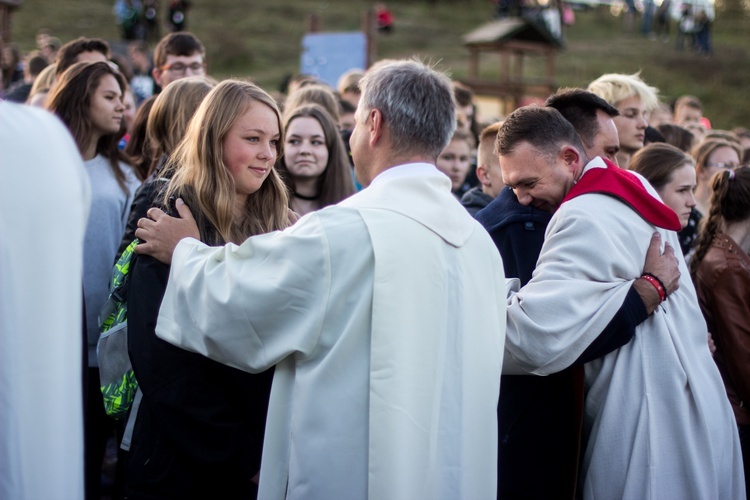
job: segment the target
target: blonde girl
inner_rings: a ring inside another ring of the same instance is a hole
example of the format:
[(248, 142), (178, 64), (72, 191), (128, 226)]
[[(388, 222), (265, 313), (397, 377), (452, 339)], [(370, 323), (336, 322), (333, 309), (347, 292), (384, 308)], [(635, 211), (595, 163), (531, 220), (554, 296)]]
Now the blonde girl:
[[(144, 395), (137, 418), (129, 457), (127, 493), (130, 498), (255, 498), (272, 370), (251, 375), (165, 343), (155, 335), (155, 325), (170, 269), (149, 256), (140, 255), (135, 260), (128, 294), (129, 350), (135, 374)], [(198, 223), (201, 240), (209, 244), (241, 243), (249, 236), (285, 228), (289, 223), (288, 198), (285, 188), (274, 167), (275, 160), (281, 155), (283, 136), (279, 112), (273, 99), (255, 84), (230, 80), (218, 84), (204, 99), (189, 124), (185, 137), (170, 157), (166, 166), (175, 172), (162, 198), (166, 208), (178, 197), (188, 204)]]

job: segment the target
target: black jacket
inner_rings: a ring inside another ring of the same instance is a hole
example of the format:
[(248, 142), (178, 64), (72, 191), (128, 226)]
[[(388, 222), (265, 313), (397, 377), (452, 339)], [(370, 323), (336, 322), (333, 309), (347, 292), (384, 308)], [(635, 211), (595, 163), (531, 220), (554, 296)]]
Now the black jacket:
[(137, 256), (134, 261), (128, 293), (128, 344), (130, 357), (143, 397), (137, 418), (127, 468), (127, 489), (129, 498), (252, 498), (257, 491), (250, 479), (260, 470), (261, 452), (273, 370), (254, 375), (220, 364), (200, 355), (176, 347), (158, 338), (155, 333), (156, 320), (169, 275), (169, 267), (148, 256)]

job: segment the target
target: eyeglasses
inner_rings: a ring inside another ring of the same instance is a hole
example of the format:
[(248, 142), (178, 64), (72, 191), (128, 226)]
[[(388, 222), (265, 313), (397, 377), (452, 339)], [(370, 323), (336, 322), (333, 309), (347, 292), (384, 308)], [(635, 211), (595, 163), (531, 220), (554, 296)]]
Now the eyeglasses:
[(203, 74), (205, 71), (206, 63), (200, 63), (196, 62), (189, 65), (186, 65), (182, 63), (174, 63), (170, 65), (166, 65), (159, 68), (163, 71), (168, 71), (173, 74), (180, 75), (184, 75), (189, 68), (193, 74)]
[(732, 170), (736, 169), (739, 165), (738, 163), (731, 163), (718, 162), (714, 163), (707, 163), (707, 167), (712, 167), (728, 169)]

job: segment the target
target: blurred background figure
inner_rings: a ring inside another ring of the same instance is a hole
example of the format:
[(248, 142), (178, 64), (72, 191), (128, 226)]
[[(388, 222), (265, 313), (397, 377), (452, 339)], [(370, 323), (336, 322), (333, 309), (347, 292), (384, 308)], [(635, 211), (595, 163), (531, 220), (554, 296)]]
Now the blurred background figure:
[(33, 86), (34, 82), (39, 75), (48, 65), (47, 60), (37, 51), (31, 51), (25, 59), (23, 80), (17, 82), (8, 89), (4, 99), (12, 102), (23, 103), (27, 100)]
[(190, 76), (204, 76), (206, 72), (205, 48), (202, 42), (194, 35), (188, 32), (169, 33), (159, 42), (154, 50), (154, 67), (152, 71), (152, 76), (160, 91), (173, 81)]
[(364, 76), (364, 71), (358, 68), (354, 68), (347, 71), (340, 76), (337, 82), (337, 89), (339, 96), (341, 99), (350, 103), (356, 108), (358, 105), (361, 94), (358, 83), (360, 79)]
[(703, 216), (708, 213), (711, 190), (711, 178), (717, 172), (724, 169), (734, 169), (739, 165), (740, 151), (738, 144), (720, 139), (706, 139), (696, 144), (689, 152), (695, 161), (696, 179), (696, 186), (695, 193), (696, 205), (693, 209), (687, 226), (678, 233), (683, 252), (689, 260), (696, 240), (699, 235), (699, 223)]
[(450, 178), (452, 186), (452, 192), (459, 200), (468, 192), (471, 187), (466, 181), (467, 176), (471, 167), (474, 150), (472, 137), (465, 130), (456, 130), (450, 142), (437, 158), (436, 163), (436, 168)]
[(377, 23), (377, 28), (379, 32), (389, 33), (393, 30), (394, 18), (393, 12), (382, 2), (377, 2), (374, 6)]
[(45, 67), (34, 80), (29, 93), (26, 103), (33, 106), (40, 107), (44, 107), (45, 105), (47, 96), (55, 80), (56, 64), (52, 63)]
[(470, 134), (473, 138), (476, 144), (478, 140), (480, 129), (476, 117), (476, 106), (474, 102), (474, 93), (470, 88), (458, 82), (453, 82), (454, 95), (456, 102), (456, 112), (458, 123), (458, 128)]
[(481, 132), (479, 144), (477, 151), (477, 162), (476, 175), (481, 185), (473, 187), (462, 196), (461, 202), (468, 212), (473, 216), (497, 197), (505, 186), (503, 182), (498, 155), (494, 153), (496, 137), (502, 122), (497, 122), (487, 127)]
[(59, 79), (62, 74), (70, 67), (74, 64), (80, 62), (108, 62), (111, 53), (109, 45), (105, 40), (98, 38), (92, 38), (80, 37), (63, 45), (58, 52), (56, 60), (55, 73), (55, 78)]
[(690, 95), (682, 95), (675, 101), (673, 122), (678, 125), (685, 127), (688, 123), (692, 123), (696, 122), (700, 123), (703, 116), (703, 104), (697, 97)]
[(671, 7), (671, 0), (663, 0), (657, 9), (656, 14), (656, 28), (654, 33), (661, 41), (666, 43), (669, 42), (671, 22), (671, 15), (670, 11)]
[(672, 123), (664, 123), (657, 125), (657, 129), (664, 139), (666, 143), (670, 144), (685, 152), (689, 152), (695, 143), (695, 136), (688, 130), (682, 127)]
[[(342, 132), (342, 138), (346, 134), (350, 134), (354, 128), (355, 122), (354, 116), (357, 108), (349, 102), (339, 98), (339, 125)], [(344, 141), (348, 140), (348, 138)]]
[(134, 147), (129, 156), (135, 160), (136, 174), (143, 180), (143, 184), (136, 190), (125, 232), (118, 250), (118, 257), (136, 237), (134, 235), (139, 218), (146, 217), (147, 210), (157, 204), (161, 189), (175, 173), (174, 169), (166, 168), (169, 156), (177, 147), (184, 137), (191, 119), (200, 104), (216, 83), (208, 78), (195, 76), (181, 79), (169, 85), (157, 96), (153, 96), (139, 108), (137, 119), (145, 120), (145, 135), (142, 146), (138, 148)]
[(83, 289), (86, 319), (88, 352), (86, 417), (86, 436), (87, 498), (100, 498), (102, 464), (106, 442), (115, 435), (114, 421), (106, 415), (101, 391), (96, 347), (99, 336), (98, 315), (109, 295), (108, 287), (117, 250), (124, 231), (134, 191), (140, 184), (127, 160), (118, 148), (118, 144), (125, 132), (123, 117), (124, 109), (122, 98), (127, 86), (124, 77), (107, 62), (81, 62), (73, 65), (61, 75), (48, 98), (48, 109), (59, 117), (71, 132), (82, 157), (92, 190), (91, 212), (87, 222), (84, 243)]
[(159, 10), (159, 0), (143, 0), (142, 4), (143, 20), (145, 29), (144, 40), (148, 42), (156, 42), (161, 38), (158, 18)]
[(316, 104), (307, 104), (296, 108), (286, 110), (284, 116), (285, 143), (283, 157), (277, 160), (276, 166), (290, 193), (290, 208), (300, 216), (339, 202), (354, 194), (355, 190), (350, 163), (336, 122), (324, 108)]
[(15, 44), (3, 44), (0, 59), (0, 73), (2, 76), (1, 90), (6, 91), (9, 87), (17, 82), (22, 81), (24, 77), (20, 51)]
[(129, 83), (133, 90), (138, 105), (146, 99), (154, 95), (155, 83), (152, 73), (154, 67), (149, 53), (147, 44), (142, 41), (135, 41), (128, 45), (127, 52), (130, 64), (132, 68), (132, 76)]
[[(632, 159), (630, 169), (643, 175), (658, 193), (664, 203), (676, 213), (683, 229), (687, 226), (692, 210), (696, 204), (694, 193), (696, 182), (696, 176), (693, 158), (674, 146), (664, 143), (655, 143), (647, 146), (636, 153)], [(686, 249), (682, 249), (684, 254)]]
[(617, 162), (620, 168), (628, 169), (631, 156), (644, 146), (645, 132), (649, 124), (649, 119), (651, 111), (657, 108), (659, 102), (656, 88), (648, 86), (637, 73), (631, 75), (611, 73), (603, 75), (589, 84), (588, 90), (605, 100), (619, 111), (619, 115), (613, 118), (617, 128), (620, 144), (620, 150), (617, 155)]
[(330, 116), (334, 121), (338, 129), (340, 125), (339, 114), (339, 104), (336, 95), (332, 89), (326, 85), (321, 83), (315, 83), (306, 85), (290, 93), (286, 99), (284, 105), (285, 122), (288, 118), (287, 114), (293, 112), (298, 108), (306, 104), (316, 104), (322, 107)]
[(173, 32), (186, 31), (187, 29), (187, 15), (188, 11), (191, 7), (191, 3), (186, 0), (170, 0), (168, 5), (167, 14), (167, 25), (169, 30)]
[(137, 109), (126, 146), (123, 151), (130, 160), (136, 175), (141, 182), (145, 181), (151, 167), (151, 149), (150, 144), (147, 138), (147, 123), (149, 115), (154, 103), (156, 96), (152, 96), (141, 104)]
[(36, 45), (42, 56), (46, 59), (48, 63), (53, 63), (56, 59), (57, 53), (62, 45), (61, 41), (56, 37), (52, 36), (51, 30), (44, 28), (38, 30), (36, 37)]
[[(738, 139), (738, 140), (743, 151), (743, 157), (748, 150), (750, 150), (750, 129), (743, 127), (736, 127), (732, 129), (732, 131)], [(747, 162), (743, 160), (742, 164), (747, 164)]]
[(116, 0), (114, 7), (114, 11), (117, 23), (121, 30), (122, 39), (128, 41), (145, 39), (145, 28), (142, 17), (142, 5), (140, 0)]
[(667, 103), (660, 102), (657, 108), (652, 111), (649, 120), (649, 125), (655, 128), (664, 123), (673, 123), (673, 113), (670, 107)]
[(727, 169), (733, 169), (739, 166), (741, 152), (738, 144), (721, 139), (706, 139), (699, 143), (691, 150), (691, 154), (695, 160), (696, 164), (697, 185), (695, 194), (697, 203), (696, 207), (701, 214), (707, 214), (710, 207), (709, 199), (711, 194), (711, 180), (714, 174), (720, 170)]

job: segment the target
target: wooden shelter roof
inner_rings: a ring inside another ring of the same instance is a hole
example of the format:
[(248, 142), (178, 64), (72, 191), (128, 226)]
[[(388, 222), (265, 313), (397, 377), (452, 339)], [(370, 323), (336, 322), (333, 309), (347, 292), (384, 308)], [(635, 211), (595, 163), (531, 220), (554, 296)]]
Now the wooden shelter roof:
[(464, 44), (469, 47), (475, 46), (480, 47), (501, 46), (510, 41), (532, 42), (560, 49), (563, 45), (561, 40), (553, 35), (542, 23), (527, 18), (511, 17), (494, 21), (481, 26), (464, 36)]

